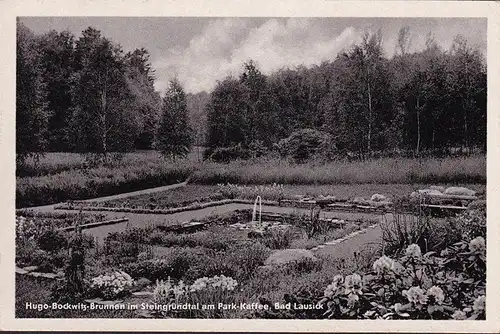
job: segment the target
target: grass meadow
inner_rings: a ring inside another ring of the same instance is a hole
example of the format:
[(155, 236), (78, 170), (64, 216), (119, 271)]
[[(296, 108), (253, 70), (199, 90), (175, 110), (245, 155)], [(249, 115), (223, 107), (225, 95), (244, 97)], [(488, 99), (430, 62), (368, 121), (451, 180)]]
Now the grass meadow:
[(467, 157), (431, 158), (426, 159), (388, 158), (367, 161), (315, 163), (297, 164), (283, 160), (268, 159), (248, 161), (234, 161), (226, 164), (200, 161), (201, 154), (198, 150), (191, 153), (186, 159), (174, 161), (165, 160), (156, 152), (137, 152), (126, 154), (123, 158), (104, 165), (93, 167), (86, 165), (83, 157), (74, 153), (48, 153), (36, 164), (32, 161), (17, 171), (16, 208), (56, 203), (68, 200), (76, 200), (111, 195), (181, 182), (189, 178), (191, 184), (210, 185), (231, 183), (251, 185), (264, 184), (303, 185), (404, 184), (486, 184), (486, 159), (484, 155), (478, 155)]

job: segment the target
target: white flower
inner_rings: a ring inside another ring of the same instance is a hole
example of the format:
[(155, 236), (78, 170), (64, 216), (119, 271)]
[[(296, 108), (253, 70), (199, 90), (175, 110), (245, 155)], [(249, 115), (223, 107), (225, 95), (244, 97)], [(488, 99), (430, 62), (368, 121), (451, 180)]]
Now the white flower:
[(408, 290), (403, 290), (403, 295), (407, 297), (408, 301), (417, 305), (417, 304), (421, 304), (423, 305), (427, 303), (427, 297), (425, 294), (424, 290), (423, 290), (419, 287), (412, 287)]
[(359, 296), (356, 294), (352, 294), (354, 293), (350, 294), (349, 295), (347, 301), (347, 306), (351, 308), (355, 306), (355, 305), (359, 300)]
[(432, 287), (428, 289), (427, 294), (429, 296), (433, 296), (436, 303), (440, 305), (441, 305), (444, 300), (445, 299), (443, 290), (440, 287), (436, 286), (432, 286)]
[(358, 294), (362, 294), (362, 280), (361, 276), (355, 273), (356, 274), (348, 275), (345, 279), (344, 285), (345, 287), (345, 293), (346, 295), (351, 293)]
[(466, 313), (460, 310), (458, 310), (453, 313), (452, 318), (455, 320), (463, 320), (467, 319)]
[(420, 247), (416, 244), (412, 244), (408, 246), (406, 250), (406, 255), (412, 257), (417, 258), (421, 257), (421, 251)]
[(394, 260), (384, 255), (375, 261), (373, 265), (373, 270), (379, 275), (390, 272), (394, 269), (395, 265)]
[(474, 312), (478, 313), (484, 311), (485, 309), (485, 301), (486, 297), (483, 295), (481, 295), (474, 300), (473, 307)]
[(486, 250), (486, 245), (485, 240), (484, 238), (480, 236), (470, 241), (469, 246), (470, 251), (475, 252), (479, 252), (484, 253)]
[(396, 313), (400, 313), (401, 312), (402, 304), (400, 303), (395, 303), (393, 307)]

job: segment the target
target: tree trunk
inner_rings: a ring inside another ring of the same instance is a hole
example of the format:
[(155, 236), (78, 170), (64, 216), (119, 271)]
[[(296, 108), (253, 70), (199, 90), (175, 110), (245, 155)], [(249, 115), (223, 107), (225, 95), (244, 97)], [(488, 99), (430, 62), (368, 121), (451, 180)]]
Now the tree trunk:
[(419, 98), (417, 97), (416, 109), (417, 117), (417, 142), (416, 151), (417, 155), (419, 154), (420, 146), (421, 135), (420, 134), (420, 107)]
[(368, 103), (369, 111), (368, 138), (368, 152), (371, 157), (371, 147), (372, 127), (372, 103), (371, 90), (370, 83), (367, 84), (368, 92)]

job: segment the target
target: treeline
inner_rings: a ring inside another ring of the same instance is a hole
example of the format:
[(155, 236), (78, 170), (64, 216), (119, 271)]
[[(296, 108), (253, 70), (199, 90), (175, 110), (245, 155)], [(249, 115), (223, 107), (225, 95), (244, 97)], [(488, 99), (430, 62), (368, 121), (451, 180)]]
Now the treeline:
[(121, 46), (101, 35), (100, 31), (90, 27), (82, 32), (79, 38), (67, 31), (59, 32), (53, 31), (37, 36), (18, 20), (17, 36), (16, 139), (17, 161), (22, 162), (28, 157), (51, 151), (94, 153), (96, 157), (106, 157), (109, 152), (125, 152), (137, 149), (156, 149), (168, 155), (176, 156), (185, 154), (193, 139), (187, 119), (187, 97), (177, 81), (172, 79), (163, 99), (154, 89), (155, 75), (150, 63), (148, 51), (142, 48), (124, 54)]
[(88, 28), (77, 38), (67, 31), (36, 35), (18, 21), (17, 33), (16, 146), (18, 161), (49, 151), (92, 153), (105, 156), (109, 152), (124, 152), (140, 149), (155, 149), (172, 158), (185, 155), (193, 144), (206, 147), (205, 156), (217, 160), (244, 158), (275, 152), (302, 160), (318, 154), (328, 158), (349, 156), (364, 157), (390, 152), (410, 152), (417, 155), (460, 149), (486, 149), (486, 66), (481, 52), (458, 35), (449, 50), (442, 50), (429, 33), (424, 51), (410, 53), (411, 36), (408, 26), (400, 30), (396, 51), (393, 57), (384, 54), (381, 33), (366, 34), (361, 42), (338, 54), (335, 59), (310, 68), (282, 69), (265, 76), (253, 61), (246, 62), (240, 75), (219, 81), (212, 93), (186, 94), (177, 80), (172, 80), (163, 98), (154, 89), (155, 74), (149, 60), (149, 53), (143, 48), (126, 53), (115, 43), (93, 28)]
[(410, 152), (417, 155), (427, 152), (441, 152), (459, 148), (469, 153), (473, 149), (486, 150), (486, 68), (482, 54), (460, 36), (456, 36), (450, 50), (442, 50), (429, 33), (425, 49), (419, 52), (409, 53), (411, 39), (409, 27), (400, 29), (395, 55), (389, 59), (383, 52), (381, 33), (366, 34), (359, 45), (355, 45), (341, 53), (333, 60), (311, 68), (282, 69), (268, 76), (261, 73), (255, 63), (247, 61), (239, 78), (229, 77), (219, 82), (211, 95), (207, 105), (208, 129), (206, 154), (214, 156), (244, 156), (258, 148), (266, 150), (275, 148), (286, 155), (289, 143), (295, 143), (293, 149), (297, 154), (306, 156), (311, 148), (339, 156), (352, 155), (364, 157), (387, 152)]

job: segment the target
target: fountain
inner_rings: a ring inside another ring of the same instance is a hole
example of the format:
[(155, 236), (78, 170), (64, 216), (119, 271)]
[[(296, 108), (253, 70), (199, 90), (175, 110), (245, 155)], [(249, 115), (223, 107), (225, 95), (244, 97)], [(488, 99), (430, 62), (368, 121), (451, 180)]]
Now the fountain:
[(259, 226), (262, 222), (262, 204), (261, 197), (259, 196), (257, 196), (255, 201), (254, 204), (252, 216), (252, 222), (256, 222), (256, 217), (257, 203), (259, 203)]

